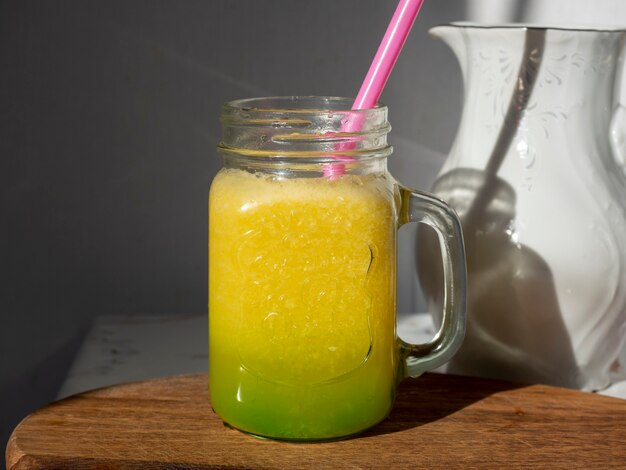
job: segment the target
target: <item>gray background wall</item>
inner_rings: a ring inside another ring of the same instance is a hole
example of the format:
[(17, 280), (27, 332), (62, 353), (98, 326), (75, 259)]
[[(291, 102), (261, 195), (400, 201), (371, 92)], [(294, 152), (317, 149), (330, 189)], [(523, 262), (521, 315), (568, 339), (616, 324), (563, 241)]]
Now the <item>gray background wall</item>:
[[(297, 94), (354, 96), (397, 2), (380, 0), (6, 1), (0, 0), (0, 443), (3, 448), (10, 431), (25, 414), (53, 399), (84, 333), (93, 318), (103, 314), (203, 313), (206, 309), (207, 189), (221, 162), (213, 150), (219, 139), (218, 119), (221, 103), (231, 99), (251, 96)], [(381, 99), (390, 107), (391, 141), (396, 150), (389, 167), (402, 183), (426, 190), (433, 180), (454, 137), (461, 105), (461, 80), (455, 59), (445, 46), (428, 37), (427, 27), (444, 22), (468, 19), (504, 21), (531, 19), (564, 20), (556, 0), (517, 2), (509, 0), (427, 0)], [(414, 311), (420, 308), (412, 262), (401, 264), (400, 311)], [(412, 228), (402, 232), (400, 250), (411, 259)], [(608, 21), (613, 23), (620, 0), (604, 0)], [(587, 20), (586, 0), (576, 0), (579, 14)]]

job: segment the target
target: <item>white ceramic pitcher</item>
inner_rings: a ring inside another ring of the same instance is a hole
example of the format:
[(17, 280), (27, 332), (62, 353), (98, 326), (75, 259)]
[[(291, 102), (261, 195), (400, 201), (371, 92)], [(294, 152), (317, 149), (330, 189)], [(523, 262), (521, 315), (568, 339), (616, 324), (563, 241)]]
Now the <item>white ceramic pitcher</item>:
[[(590, 390), (602, 389), (610, 384), (611, 374), (619, 371), (616, 360), (626, 335), (626, 176), (624, 162), (626, 151), (626, 110), (614, 100), (614, 88), (621, 68), (620, 61), (626, 32), (622, 30), (585, 30), (512, 25), (489, 27), (459, 23), (435, 27), (430, 32), (450, 45), (460, 63), (465, 85), (465, 102), (456, 140), (432, 190), (455, 208), (462, 221), (466, 245), (468, 269), (468, 322), (465, 343), (448, 367), (448, 372), (553, 384)], [(434, 313), (441, 299), (437, 291), (437, 274), (419, 266), (420, 277)], [(431, 251), (429, 234), (420, 233), (417, 249)]]

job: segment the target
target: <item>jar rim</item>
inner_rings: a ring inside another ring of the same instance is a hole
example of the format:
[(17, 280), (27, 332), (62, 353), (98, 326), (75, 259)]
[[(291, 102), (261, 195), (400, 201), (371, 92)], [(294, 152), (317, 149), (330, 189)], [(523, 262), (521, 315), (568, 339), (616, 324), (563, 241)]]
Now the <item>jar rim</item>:
[(249, 113), (251, 117), (256, 114), (277, 113), (283, 112), (300, 114), (337, 112), (335, 113), (347, 113), (361, 115), (367, 115), (383, 113), (387, 113), (387, 106), (383, 103), (379, 102), (373, 108), (363, 109), (352, 109), (352, 105), (354, 98), (335, 96), (322, 96), (306, 95), (300, 96), (296, 95), (290, 96), (281, 96), (259, 97), (238, 99), (227, 102), (223, 105), (222, 114), (222, 119), (226, 116), (237, 115), (241, 113)]

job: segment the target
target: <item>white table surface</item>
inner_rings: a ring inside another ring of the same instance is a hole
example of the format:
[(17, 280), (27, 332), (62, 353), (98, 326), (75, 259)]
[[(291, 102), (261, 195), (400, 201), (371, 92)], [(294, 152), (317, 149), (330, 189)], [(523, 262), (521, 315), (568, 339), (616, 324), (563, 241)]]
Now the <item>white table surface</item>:
[[(177, 315), (102, 316), (97, 319), (87, 336), (58, 394), (58, 399), (92, 389), (122, 383), (164, 376), (206, 372), (208, 368), (208, 315)], [(436, 334), (430, 315), (424, 314), (400, 316), (398, 323), (398, 333), (403, 339), (416, 343), (426, 342)], [(626, 399), (626, 381), (621, 381), (599, 393)], [(621, 364), (626, 364), (626, 347), (620, 357)]]

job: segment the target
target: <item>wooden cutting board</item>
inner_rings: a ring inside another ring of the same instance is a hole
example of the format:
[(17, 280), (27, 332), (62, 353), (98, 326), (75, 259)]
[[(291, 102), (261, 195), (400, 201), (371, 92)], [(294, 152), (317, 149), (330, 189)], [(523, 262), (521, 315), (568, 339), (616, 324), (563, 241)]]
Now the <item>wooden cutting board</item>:
[(558, 468), (626, 468), (626, 401), (587, 393), (541, 385), (527, 386), (498, 381), (437, 374), (426, 374), (420, 378), (407, 380), (399, 388), (395, 407), (388, 419), (358, 437), (336, 442), (298, 444), (258, 439), (226, 427), (212, 411), (208, 400), (206, 375), (179, 376), (121, 385), (80, 394), (47, 406), (25, 418), (12, 434), (6, 451), (7, 469), (76, 468), (80, 469), (263, 468), (329, 468), (510, 468), (523, 466)]

